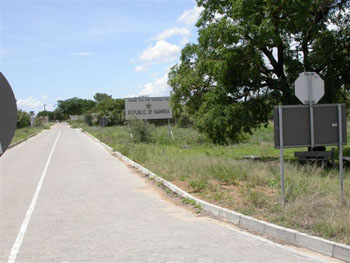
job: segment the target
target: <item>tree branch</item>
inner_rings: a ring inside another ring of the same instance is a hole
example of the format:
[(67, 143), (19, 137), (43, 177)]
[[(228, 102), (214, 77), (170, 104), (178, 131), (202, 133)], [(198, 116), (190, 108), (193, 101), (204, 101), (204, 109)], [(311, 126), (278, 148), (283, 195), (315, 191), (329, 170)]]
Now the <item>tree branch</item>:
[(274, 69), (273, 68), (273, 72), (275, 72), (275, 74), (279, 77), (281, 76), (283, 72), (280, 72), (279, 68), (279, 64), (278, 63), (274, 57), (272, 52), (271, 51), (266, 48), (268, 47), (261, 47), (260, 49), (265, 55), (269, 60), (271, 64)]

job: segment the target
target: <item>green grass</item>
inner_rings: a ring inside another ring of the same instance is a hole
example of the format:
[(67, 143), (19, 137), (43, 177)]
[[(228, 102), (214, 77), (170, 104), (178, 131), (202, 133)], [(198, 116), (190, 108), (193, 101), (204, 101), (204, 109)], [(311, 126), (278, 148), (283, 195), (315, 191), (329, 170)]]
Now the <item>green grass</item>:
[(13, 138), (11, 142), (11, 144), (15, 143), (22, 140), (26, 139), (30, 136), (35, 134), (45, 129), (49, 129), (50, 126), (48, 125), (42, 125), (44, 126), (34, 127), (28, 127), (17, 129), (16, 130)]
[[(192, 129), (173, 128), (175, 142), (171, 138), (166, 127), (157, 127), (153, 133), (153, 139), (151, 143), (134, 143), (130, 138), (127, 127), (90, 127), (82, 124), (77, 125), (123, 154), (196, 196), (212, 203), (273, 223), (350, 245), (350, 168), (346, 167), (344, 186), (346, 203), (342, 207), (339, 201), (339, 173), (337, 168), (324, 168), (311, 165), (298, 165), (294, 158), (294, 151), (307, 149), (285, 149), (285, 172), (286, 204), (283, 208), (281, 202), (279, 155), (279, 149), (274, 149), (273, 140), (273, 130), (272, 125), (258, 130), (242, 143), (228, 146), (220, 146), (212, 144), (202, 135)], [(256, 155), (264, 157), (261, 161), (243, 160), (244, 155)], [(349, 154), (350, 150), (347, 146), (344, 154)]]

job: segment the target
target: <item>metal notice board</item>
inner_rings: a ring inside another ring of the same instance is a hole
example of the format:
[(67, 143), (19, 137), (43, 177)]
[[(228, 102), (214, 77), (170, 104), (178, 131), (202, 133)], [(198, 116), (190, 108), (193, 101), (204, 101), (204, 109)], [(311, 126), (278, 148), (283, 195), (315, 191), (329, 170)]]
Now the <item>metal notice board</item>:
[(280, 149), (281, 188), (282, 202), (284, 206), (285, 202), (284, 175), (284, 156), (283, 149), (285, 148), (298, 147), (309, 147), (333, 145), (338, 145), (339, 149), (339, 165), (340, 187), (340, 199), (343, 205), (344, 201), (344, 190), (343, 159), (343, 145), (347, 143), (346, 112), (346, 108), (345, 104), (327, 104), (315, 105), (311, 103), (307, 105), (276, 106), (274, 109), (274, 134), (275, 148)]
[(125, 98), (125, 116), (128, 123), (130, 137), (133, 139), (133, 136), (130, 129), (129, 121), (135, 118), (140, 119), (147, 121), (148, 120), (167, 119), (168, 122), (169, 133), (174, 141), (174, 136), (171, 127), (170, 121), (173, 117), (172, 113), (172, 109), (170, 105), (170, 97), (136, 97), (134, 98)]
[[(324, 146), (339, 145), (338, 108), (338, 104), (319, 104), (315, 105), (312, 105), (313, 113), (313, 131), (311, 130), (310, 111), (310, 105), (295, 105), (281, 106), (282, 110), (283, 136), (283, 148), (302, 147), (309, 147)], [(279, 115), (279, 107), (274, 107), (274, 140), (276, 149), (280, 149), (280, 139), (279, 132), (280, 134)], [(346, 108), (345, 104), (341, 104), (342, 126), (342, 143), (343, 145), (347, 143)], [(314, 142), (312, 146), (311, 140), (312, 132), (314, 137)]]
[(130, 120), (134, 118), (142, 119), (146, 120), (155, 119), (172, 119), (172, 110), (170, 106), (170, 97), (138, 97), (136, 98), (125, 98), (125, 110), (126, 120)]

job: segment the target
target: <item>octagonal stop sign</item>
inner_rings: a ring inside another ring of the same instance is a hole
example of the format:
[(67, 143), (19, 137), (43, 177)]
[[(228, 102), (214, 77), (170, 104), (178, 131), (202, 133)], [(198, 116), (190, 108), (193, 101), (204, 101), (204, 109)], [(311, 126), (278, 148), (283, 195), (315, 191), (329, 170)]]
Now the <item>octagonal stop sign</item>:
[(16, 100), (12, 90), (8, 82), (2, 73), (0, 71), (0, 156), (5, 152), (9, 145), (13, 137), (16, 128), (17, 120), (17, 111)]
[(320, 76), (315, 72), (304, 72), (299, 75), (295, 82), (295, 94), (298, 99), (304, 104), (310, 104), (310, 100), (314, 105), (316, 103), (323, 97), (324, 93), (324, 82)]

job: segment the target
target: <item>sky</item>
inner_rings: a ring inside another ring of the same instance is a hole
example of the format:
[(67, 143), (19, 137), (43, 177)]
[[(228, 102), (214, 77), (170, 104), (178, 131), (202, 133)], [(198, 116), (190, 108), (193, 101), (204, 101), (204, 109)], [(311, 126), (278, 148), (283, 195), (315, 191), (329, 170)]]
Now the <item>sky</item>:
[(152, 96), (169, 96), (171, 90), (167, 83), (169, 69), (179, 61), (181, 50), (188, 42), (196, 42), (198, 34), (195, 24), (201, 11), (193, 0), (5, 0), (0, 0), (0, 70), (8, 80), (16, 96), (18, 108), (28, 111), (40, 111), (44, 109), (53, 110), (57, 104), (57, 100), (63, 100), (75, 97), (90, 99), (98, 92), (110, 94), (115, 98), (121, 98), (145, 95)]

